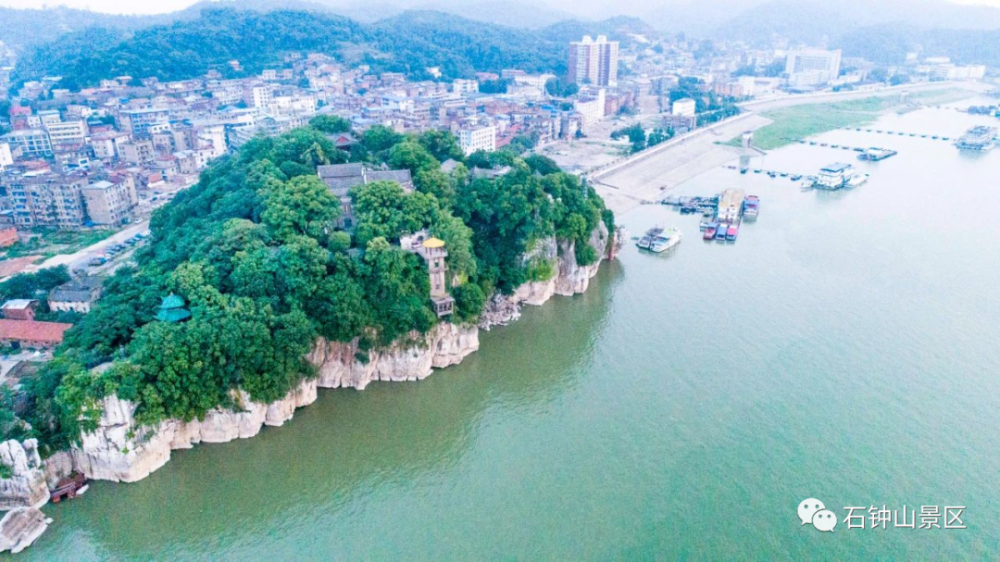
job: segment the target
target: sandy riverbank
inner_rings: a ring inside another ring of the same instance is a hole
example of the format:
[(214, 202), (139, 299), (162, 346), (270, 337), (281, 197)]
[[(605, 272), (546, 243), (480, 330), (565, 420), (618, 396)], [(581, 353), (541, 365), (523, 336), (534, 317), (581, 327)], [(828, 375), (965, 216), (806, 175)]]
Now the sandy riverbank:
[[(979, 90), (983, 85), (962, 83), (929, 83), (881, 89), (782, 97), (743, 104), (744, 109), (751, 110), (738, 117), (705, 129), (672, 140), (664, 146), (654, 147), (649, 155), (632, 157), (629, 161), (612, 165), (609, 170), (590, 174), (593, 184), (610, 209), (620, 215), (647, 201), (659, 200), (674, 187), (712, 169), (738, 159), (738, 148), (720, 145), (747, 131), (755, 131), (772, 123), (771, 119), (759, 112), (806, 105), (815, 105), (841, 101), (862, 100), (867, 98), (899, 96), (902, 91), (910, 91), (912, 102), (921, 103), (934, 91), (954, 89), (969, 90), (971, 94)], [(873, 114), (882, 113), (887, 107), (876, 110)], [(829, 128), (838, 128), (835, 123)]]
[(770, 119), (754, 114), (748, 114), (737, 120), (721, 124), (709, 131), (694, 135), (680, 137), (669, 142), (668, 146), (660, 148), (652, 155), (602, 175), (592, 182), (598, 192), (604, 199), (607, 206), (617, 214), (622, 214), (647, 201), (659, 199), (672, 188), (702, 173), (739, 158), (739, 153), (736, 149), (718, 144), (749, 130), (755, 130), (770, 123)]

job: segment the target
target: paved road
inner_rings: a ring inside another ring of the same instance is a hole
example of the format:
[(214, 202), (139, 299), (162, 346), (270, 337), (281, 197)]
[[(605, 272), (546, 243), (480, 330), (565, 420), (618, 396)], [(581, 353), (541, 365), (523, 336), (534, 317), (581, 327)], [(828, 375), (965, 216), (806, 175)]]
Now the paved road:
[[(113, 245), (121, 243), (139, 233), (148, 230), (148, 220), (144, 220), (122, 230), (107, 238), (95, 244), (80, 250), (72, 254), (57, 255), (37, 265), (34, 269), (42, 269), (61, 265), (65, 265), (72, 271), (87, 267), (89, 260), (96, 255), (103, 254)], [(119, 259), (124, 257), (120, 255)]]

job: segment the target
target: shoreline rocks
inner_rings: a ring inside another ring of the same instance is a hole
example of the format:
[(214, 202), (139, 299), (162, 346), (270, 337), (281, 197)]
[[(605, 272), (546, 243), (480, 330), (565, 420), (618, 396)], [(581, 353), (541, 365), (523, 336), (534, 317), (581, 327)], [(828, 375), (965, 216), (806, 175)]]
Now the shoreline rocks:
[(17, 554), (32, 544), (40, 536), (45, 532), (52, 519), (47, 518), (39, 509), (32, 507), (18, 507), (9, 511), (0, 521), (0, 552), (10, 550), (13, 554)]
[(50, 497), (43, 465), (38, 452), (38, 443), (36, 439), (27, 439), (22, 443), (11, 439), (0, 444), (0, 463), (7, 467), (11, 474), (9, 478), (0, 478), (0, 512), (21, 507), (28, 508), (37, 508), (46, 504)]

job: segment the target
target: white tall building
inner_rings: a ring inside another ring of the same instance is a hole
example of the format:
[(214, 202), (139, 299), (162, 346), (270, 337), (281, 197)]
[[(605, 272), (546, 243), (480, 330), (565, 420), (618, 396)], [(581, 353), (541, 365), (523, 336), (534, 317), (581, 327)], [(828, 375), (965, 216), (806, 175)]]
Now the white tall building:
[(619, 42), (615, 41), (608, 41), (606, 36), (601, 35), (595, 40), (589, 36), (585, 36), (581, 41), (571, 42), (569, 51), (568, 78), (570, 82), (581, 83), (587, 83), (598, 86), (617, 86)]
[(0, 171), (2, 171), (9, 166), (13, 165), (13, 158), (9, 143), (4, 142), (0, 142)]
[(477, 151), (491, 152), (496, 150), (496, 141), (497, 127), (492, 126), (481, 126), (461, 129), (458, 136), (460, 146), (467, 156)]
[(785, 71), (789, 78), (789, 85), (795, 87), (805, 87), (822, 85), (834, 80), (839, 76), (841, 61), (841, 50), (835, 50), (831, 51), (815, 49), (801, 49), (788, 51)]
[(461, 79), (454, 79), (452, 86), (452, 91), (457, 94), (475, 93), (479, 91), (479, 84), (477, 80)]
[(672, 107), (672, 114), (676, 115), (693, 117), (696, 113), (696, 101), (690, 98), (682, 98), (684, 99), (679, 99), (673, 102)]
[(583, 94), (574, 103), (574, 110), (580, 114), (582, 123), (585, 128), (590, 125), (596, 123), (605, 117), (606, 105), (606, 94), (603, 88), (596, 91)]

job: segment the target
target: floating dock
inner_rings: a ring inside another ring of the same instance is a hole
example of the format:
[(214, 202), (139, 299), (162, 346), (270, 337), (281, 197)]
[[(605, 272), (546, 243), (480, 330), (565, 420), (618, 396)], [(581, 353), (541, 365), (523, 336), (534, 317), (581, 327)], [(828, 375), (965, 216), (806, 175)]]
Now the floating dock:
[(898, 152), (894, 150), (874, 147), (870, 147), (858, 155), (858, 160), (876, 162), (889, 158), (898, 154)]

